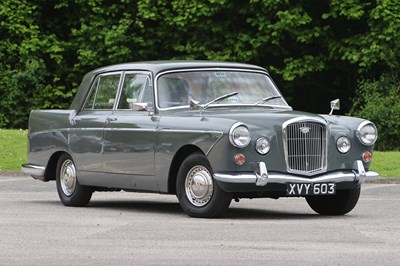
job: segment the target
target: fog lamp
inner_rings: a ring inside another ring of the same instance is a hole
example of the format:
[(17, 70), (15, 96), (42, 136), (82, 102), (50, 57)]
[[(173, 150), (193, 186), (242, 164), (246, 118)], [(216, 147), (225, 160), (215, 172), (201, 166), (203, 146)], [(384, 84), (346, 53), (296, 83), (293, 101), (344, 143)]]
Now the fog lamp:
[(351, 143), (348, 137), (342, 136), (343, 137), (339, 137), (336, 144), (337, 144), (337, 148), (339, 151), (339, 152), (343, 153), (343, 154), (348, 152), (349, 151), (351, 147)]
[(259, 154), (264, 155), (268, 153), (270, 149), (270, 143), (268, 139), (264, 137), (260, 137), (256, 142), (256, 150)]

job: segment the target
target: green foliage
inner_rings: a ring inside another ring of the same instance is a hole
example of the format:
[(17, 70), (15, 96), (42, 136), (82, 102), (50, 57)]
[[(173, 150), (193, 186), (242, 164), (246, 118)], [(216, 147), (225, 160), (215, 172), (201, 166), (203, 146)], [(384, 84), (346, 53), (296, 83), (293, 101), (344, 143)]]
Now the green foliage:
[(36, 6), (29, 1), (21, 0), (9, 0), (0, 3), (0, 35), (2, 38), (0, 41), (0, 64), (1, 68), (0, 75), (0, 97), (2, 100), (0, 107), (0, 127), (9, 127), (24, 128), (27, 124), (27, 120), (30, 110), (37, 108), (59, 108), (68, 106), (61, 99), (71, 99), (72, 93), (66, 90), (66, 87), (57, 82), (57, 73), (50, 73), (51, 68), (61, 67), (62, 57), (61, 52), (64, 50), (54, 34), (43, 34), (40, 29), (37, 23), (41, 14)]
[(378, 129), (378, 140), (374, 147), (379, 150), (399, 150), (400, 144), (400, 80), (392, 76), (383, 75), (378, 81), (362, 81), (357, 90), (357, 95), (355, 98), (353, 107), (350, 111), (350, 115), (362, 117), (370, 120), (374, 122)]
[(271, 71), (277, 83), (294, 108), (317, 112), (325, 112), (325, 107), (331, 99), (340, 97), (345, 111), (350, 110), (358, 80), (369, 78), (378, 78), (384, 73), (391, 73), (400, 67), (400, 6), (396, 0), (341, 0), (319, 1), (271, 0), (120, 0), (61, 0), (57, 1), (41, 0), (9, 0), (0, 2), (0, 96), (2, 100), (0, 107), (0, 127), (26, 127), (29, 110), (39, 108), (67, 108), (83, 75), (88, 71), (104, 65), (132, 61), (175, 59), (199, 59), (247, 62), (263, 66)]

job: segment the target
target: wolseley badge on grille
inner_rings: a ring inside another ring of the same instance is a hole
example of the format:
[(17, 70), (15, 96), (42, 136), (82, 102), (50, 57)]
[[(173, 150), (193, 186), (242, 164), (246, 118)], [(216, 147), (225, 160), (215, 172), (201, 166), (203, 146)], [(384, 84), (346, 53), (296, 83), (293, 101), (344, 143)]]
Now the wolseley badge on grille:
[(310, 129), (309, 127), (303, 126), (305, 127), (301, 127), (300, 130), (303, 134), (305, 134), (309, 133)]

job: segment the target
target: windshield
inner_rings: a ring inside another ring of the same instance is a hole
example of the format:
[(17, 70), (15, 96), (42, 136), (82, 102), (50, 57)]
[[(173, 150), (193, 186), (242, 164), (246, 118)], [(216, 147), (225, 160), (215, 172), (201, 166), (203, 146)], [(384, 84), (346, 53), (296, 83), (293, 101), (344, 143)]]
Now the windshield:
[(210, 106), (227, 105), (248, 105), (261, 106), (265, 105), (272, 106), (280, 106), (289, 107), (268, 75), (260, 72), (250, 72), (230, 70), (219, 71), (208, 70), (206, 71), (198, 71), (176, 72), (161, 75), (157, 81), (158, 106), (161, 108), (166, 108), (188, 106), (191, 100), (197, 101), (201, 104), (205, 104), (210, 102), (221, 96), (231, 93), (237, 92), (238, 93), (211, 104)]

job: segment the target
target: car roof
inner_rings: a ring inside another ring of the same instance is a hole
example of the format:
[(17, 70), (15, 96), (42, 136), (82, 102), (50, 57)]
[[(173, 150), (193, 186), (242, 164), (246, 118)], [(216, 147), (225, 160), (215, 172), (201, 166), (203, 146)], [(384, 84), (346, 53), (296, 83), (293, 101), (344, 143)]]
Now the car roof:
[(248, 64), (228, 62), (208, 61), (204, 61), (196, 60), (192, 61), (182, 60), (171, 60), (167, 61), (151, 61), (137, 62), (125, 63), (107, 66), (96, 69), (90, 72), (97, 74), (107, 72), (118, 71), (137, 70), (150, 71), (157, 75), (158, 73), (170, 70), (184, 69), (209, 68), (222, 68), (251, 69), (256, 70), (267, 71), (263, 68), (255, 65)]

